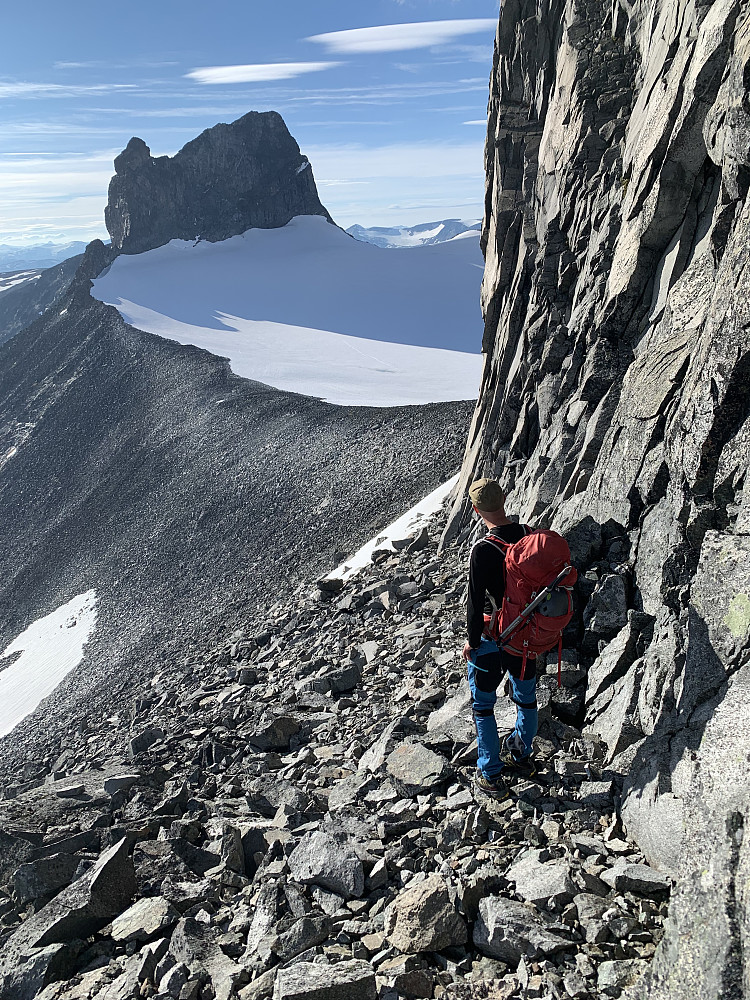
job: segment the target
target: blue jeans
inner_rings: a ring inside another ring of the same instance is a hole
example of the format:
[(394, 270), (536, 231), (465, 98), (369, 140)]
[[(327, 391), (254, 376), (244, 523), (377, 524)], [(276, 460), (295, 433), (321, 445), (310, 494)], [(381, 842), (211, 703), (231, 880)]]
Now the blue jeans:
[(510, 682), (512, 700), (517, 706), (516, 726), (505, 741), (505, 749), (511, 752), (516, 759), (523, 759), (531, 755), (533, 740), (538, 730), (538, 712), (536, 702), (536, 676), (522, 680), (514, 676), (517, 658), (500, 651), (496, 643), (482, 638), (479, 649), (472, 652), (467, 668), (478, 742), (478, 768), (485, 777), (493, 778), (499, 775), (503, 767), (500, 757), (500, 741), (493, 709), (497, 700), (496, 690), (507, 672)]

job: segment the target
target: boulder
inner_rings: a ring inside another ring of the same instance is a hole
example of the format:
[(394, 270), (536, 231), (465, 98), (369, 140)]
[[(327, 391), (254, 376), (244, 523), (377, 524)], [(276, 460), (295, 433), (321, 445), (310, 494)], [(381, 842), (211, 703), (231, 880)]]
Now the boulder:
[(322, 943), (328, 938), (331, 932), (331, 925), (327, 916), (311, 915), (299, 918), (287, 930), (280, 934), (271, 947), (274, 952), (282, 962), (290, 960), (301, 953)]
[(447, 947), (465, 944), (468, 938), (466, 924), (457, 912), (450, 898), (447, 885), (441, 876), (433, 875), (412, 888), (404, 889), (386, 909), (385, 932), (389, 943), (404, 953), (416, 953), (428, 951), (439, 951)]
[(516, 965), (524, 954), (535, 961), (571, 948), (571, 941), (558, 932), (549, 929), (542, 917), (531, 905), (497, 896), (489, 896), (480, 901), (478, 918), (474, 926), (473, 939), (475, 946), (486, 955)]
[(13, 888), (16, 899), (22, 904), (54, 894), (72, 881), (80, 860), (72, 854), (53, 854), (19, 866), (13, 877)]
[(132, 861), (128, 855), (128, 839), (124, 838), (103, 854), (87, 872), (57, 895), (52, 901), (30, 917), (14, 932), (6, 943), (1, 960), (13, 960), (13, 956), (52, 944), (86, 938), (107, 924), (128, 905), (137, 888)]
[(515, 883), (516, 893), (524, 900), (544, 909), (551, 899), (557, 906), (563, 906), (572, 901), (577, 889), (571, 878), (570, 865), (564, 860), (550, 861), (542, 863), (539, 859), (540, 851), (532, 850), (512, 865), (505, 877), (510, 881)]
[(40, 845), (43, 838), (41, 834), (29, 834), (27, 838), (21, 834), (0, 829), (0, 882), (4, 882), (20, 865), (32, 858), (35, 847)]
[(75, 959), (84, 946), (82, 941), (50, 944), (27, 955), (7, 968), (5, 976), (1, 975), (2, 967), (0, 963), (0, 996), (9, 1000), (34, 1000), (47, 985), (70, 976), (75, 966)]
[(618, 961), (603, 961), (597, 971), (597, 989), (601, 997), (619, 997), (623, 988), (635, 985), (648, 967), (648, 963), (640, 959), (631, 959)]
[(300, 882), (317, 885), (335, 892), (347, 899), (360, 898), (364, 891), (364, 871), (362, 863), (347, 840), (337, 839), (321, 830), (306, 835), (288, 857), (289, 868), (293, 878)]
[(370, 963), (360, 960), (345, 960), (332, 965), (325, 965), (302, 962), (280, 970), (277, 976), (273, 1000), (377, 1000), (375, 973)]
[(165, 931), (180, 919), (180, 913), (172, 904), (162, 897), (146, 897), (139, 900), (113, 921), (110, 933), (113, 940), (122, 942), (137, 941), (146, 941)]
[(638, 895), (661, 898), (669, 894), (671, 887), (671, 881), (669, 877), (644, 864), (625, 863), (619, 864), (601, 874), (602, 878), (606, 883), (619, 892), (632, 892)]
[(444, 783), (448, 776), (447, 764), (444, 758), (421, 744), (413, 743), (403, 743), (391, 752), (386, 761), (386, 769), (389, 775), (397, 781), (407, 795), (414, 795), (426, 792)]
[(279, 715), (266, 720), (261, 726), (258, 731), (250, 736), (251, 742), (261, 750), (288, 750), (291, 738), (299, 732), (299, 724), (293, 717), (286, 715)]

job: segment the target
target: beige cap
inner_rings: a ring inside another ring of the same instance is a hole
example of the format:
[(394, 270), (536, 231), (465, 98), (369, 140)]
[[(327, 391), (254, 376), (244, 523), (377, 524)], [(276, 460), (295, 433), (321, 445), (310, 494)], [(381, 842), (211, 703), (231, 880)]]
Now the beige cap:
[(473, 482), (469, 489), (469, 496), (473, 505), (479, 510), (489, 513), (500, 510), (504, 507), (505, 497), (504, 492), (498, 481), (487, 478), (483, 478)]

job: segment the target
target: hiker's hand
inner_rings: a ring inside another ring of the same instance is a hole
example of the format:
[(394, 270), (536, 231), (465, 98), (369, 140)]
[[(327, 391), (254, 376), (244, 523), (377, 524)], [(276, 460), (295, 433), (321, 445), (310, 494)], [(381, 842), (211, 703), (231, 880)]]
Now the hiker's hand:
[(463, 649), (462, 653), (462, 657), (467, 663), (470, 659), (471, 653), (475, 651), (470, 645), (467, 640)]

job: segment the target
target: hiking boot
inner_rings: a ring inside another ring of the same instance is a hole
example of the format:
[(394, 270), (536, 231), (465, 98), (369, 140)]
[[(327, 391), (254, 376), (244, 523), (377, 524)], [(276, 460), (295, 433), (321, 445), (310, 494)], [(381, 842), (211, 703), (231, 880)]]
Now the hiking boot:
[(500, 752), (500, 759), (503, 765), (503, 773), (515, 777), (522, 777), (528, 779), (534, 779), (538, 773), (537, 765), (532, 754), (524, 758), (517, 758), (507, 746)]
[(499, 802), (510, 797), (510, 792), (502, 775), (490, 779), (477, 770), (474, 782), (476, 788)]

